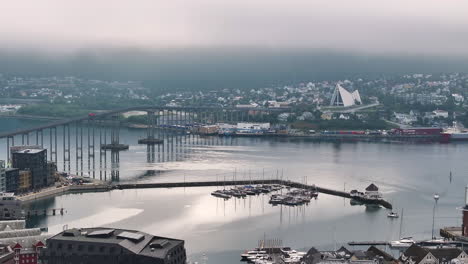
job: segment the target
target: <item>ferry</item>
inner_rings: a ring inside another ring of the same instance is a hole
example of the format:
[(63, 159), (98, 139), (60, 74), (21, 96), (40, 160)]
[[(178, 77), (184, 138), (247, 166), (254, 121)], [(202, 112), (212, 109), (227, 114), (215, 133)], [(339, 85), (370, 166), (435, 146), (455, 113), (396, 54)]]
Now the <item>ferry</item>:
[(453, 122), (453, 126), (447, 129), (441, 133), (442, 139), (443, 142), (460, 141), (468, 141), (468, 130), (465, 129), (461, 127), (455, 122)]

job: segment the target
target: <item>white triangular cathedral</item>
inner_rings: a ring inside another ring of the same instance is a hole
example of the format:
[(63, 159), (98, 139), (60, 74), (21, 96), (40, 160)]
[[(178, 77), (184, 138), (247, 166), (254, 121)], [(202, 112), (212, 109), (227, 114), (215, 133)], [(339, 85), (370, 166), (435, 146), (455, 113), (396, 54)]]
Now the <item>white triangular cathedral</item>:
[(355, 92), (350, 93), (339, 84), (337, 84), (331, 99), (330, 106), (345, 106), (343, 107), (352, 106), (358, 104), (362, 104), (361, 98), (358, 90), (353, 91)]

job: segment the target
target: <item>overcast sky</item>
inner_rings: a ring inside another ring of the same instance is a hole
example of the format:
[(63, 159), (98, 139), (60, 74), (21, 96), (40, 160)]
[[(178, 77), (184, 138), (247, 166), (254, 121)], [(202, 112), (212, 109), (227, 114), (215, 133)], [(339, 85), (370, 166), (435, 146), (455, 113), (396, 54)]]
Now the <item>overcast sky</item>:
[(468, 55), (468, 1), (463, 0), (195, 0), (11, 0), (0, 0), (0, 49), (16, 49), (31, 48), (51, 51), (72, 52), (82, 48), (96, 47), (135, 47), (156, 49), (171, 47), (205, 47), (215, 46), (320, 49), (325, 48), (341, 51), (364, 52), (384, 54), (401, 53), (405, 54), (452, 55)]

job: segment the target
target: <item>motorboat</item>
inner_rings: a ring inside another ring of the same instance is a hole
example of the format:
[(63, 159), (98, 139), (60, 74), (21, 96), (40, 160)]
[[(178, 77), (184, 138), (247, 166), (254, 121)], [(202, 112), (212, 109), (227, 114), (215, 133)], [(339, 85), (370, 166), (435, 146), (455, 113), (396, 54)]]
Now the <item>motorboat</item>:
[(221, 198), (228, 199), (232, 197), (231, 195), (223, 192), (223, 191), (218, 190), (213, 192), (210, 194), (216, 197)]
[(389, 218), (399, 218), (399, 217), (398, 213), (391, 211), (393, 212), (388, 213), (387, 216)]
[(263, 255), (267, 252), (259, 249), (254, 249), (256, 250), (251, 250), (247, 251), (242, 254), (241, 255), (241, 261), (249, 261), (249, 258), (252, 257), (259, 255)]
[(390, 241), (390, 247), (395, 248), (408, 248), (416, 242), (411, 238), (413, 237), (406, 237), (399, 240), (394, 241)]

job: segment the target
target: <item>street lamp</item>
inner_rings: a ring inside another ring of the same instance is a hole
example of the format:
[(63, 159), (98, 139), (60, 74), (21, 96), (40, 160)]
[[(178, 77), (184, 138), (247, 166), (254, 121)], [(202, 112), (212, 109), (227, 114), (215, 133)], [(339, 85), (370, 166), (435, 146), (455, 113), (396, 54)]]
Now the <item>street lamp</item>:
[(435, 239), (434, 235), (434, 231), (435, 217), (435, 211), (437, 204), (438, 201), (440, 197), (437, 193), (433, 196), (435, 202), (434, 205), (433, 210), (433, 214), (432, 231), (432, 239)]

